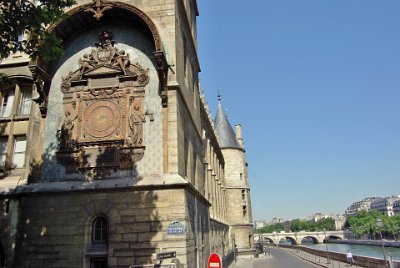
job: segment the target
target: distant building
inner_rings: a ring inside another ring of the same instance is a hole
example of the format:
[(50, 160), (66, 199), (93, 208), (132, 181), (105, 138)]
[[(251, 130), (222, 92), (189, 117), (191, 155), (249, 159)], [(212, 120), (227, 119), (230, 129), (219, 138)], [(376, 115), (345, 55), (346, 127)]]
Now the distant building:
[(400, 200), (398, 200), (394, 202), (393, 205), (393, 211), (394, 215), (400, 215)]
[(285, 224), (284, 223), (289, 221), (281, 218), (273, 218), (272, 220), (268, 221), (262, 220), (254, 221), (254, 227), (256, 230), (262, 228), (266, 226), (268, 226), (281, 223), (281, 224)]
[(371, 210), (374, 209), (375, 209), (382, 212), (384, 214), (389, 216), (389, 217), (394, 215), (393, 206), (394, 202), (400, 200), (400, 195), (392, 195), (392, 196), (384, 198), (376, 199), (371, 202)]
[(342, 215), (337, 215), (334, 217), (335, 223), (335, 230), (342, 230), (346, 220), (346, 217)]
[(254, 227), (256, 230), (261, 228), (265, 226), (266, 226), (266, 222), (264, 221), (254, 221)]
[(315, 213), (315, 214), (311, 216), (304, 217), (300, 220), (312, 222), (317, 222), (321, 220), (330, 218), (334, 219), (335, 223), (335, 230), (340, 230), (343, 228), (345, 221), (345, 216), (336, 214), (329, 214)]
[(364, 210), (368, 212), (371, 210), (371, 202), (372, 202), (376, 200), (383, 199), (379, 197), (368, 197), (353, 203), (349, 206), (345, 212), (345, 215), (348, 216), (352, 216), (356, 214), (360, 211)]
[(274, 218), (269, 222), (266, 224), (269, 225), (280, 223), (283, 223), (287, 221), (289, 221), (281, 218), (276, 218), (276, 217)]
[(321, 213), (315, 213), (314, 215), (308, 216), (307, 216), (300, 218), (301, 221), (316, 222), (317, 222), (322, 219), (328, 218), (330, 216), (328, 215), (324, 215)]

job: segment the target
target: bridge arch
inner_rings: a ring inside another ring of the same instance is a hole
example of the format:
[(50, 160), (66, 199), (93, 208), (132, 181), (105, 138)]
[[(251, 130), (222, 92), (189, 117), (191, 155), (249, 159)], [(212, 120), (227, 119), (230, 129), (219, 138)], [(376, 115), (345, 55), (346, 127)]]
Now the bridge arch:
[[(278, 245), (282, 238), (283, 239), (290, 239), (293, 245), (294, 244), (301, 244), (303, 239), (307, 237), (311, 238), (312, 239), (314, 243), (324, 243), (325, 238), (328, 239), (345, 239), (344, 232), (345, 231), (331, 231), (323, 232), (319, 231), (311, 232), (302, 231), (298, 232), (294, 232), (264, 233), (259, 236), (262, 239), (267, 239), (271, 242)], [(294, 241), (295, 243), (292, 242)]]
[(341, 240), (343, 239), (339, 236), (333, 235), (329, 235), (331, 236), (327, 236), (327, 240)]
[(271, 238), (267, 237), (262, 237), (261, 242), (261, 243), (266, 244), (264, 243), (269, 243), (274, 244), (274, 242)]
[(293, 244), (291, 245), (296, 245), (297, 243), (296, 239), (290, 236), (284, 236), (286, 237), (282, 237), (279, 241), (278, 244), (282, 242), (283, 241), (289, 241)]
[(316, 237), (312, 236), (305, 236), (301, 238), (300, 244), (304, 244), (302, 243), (306, 240), (310, 240), (314, 243), (312, 244), (318, 244), (319, 242), (319, 241)]

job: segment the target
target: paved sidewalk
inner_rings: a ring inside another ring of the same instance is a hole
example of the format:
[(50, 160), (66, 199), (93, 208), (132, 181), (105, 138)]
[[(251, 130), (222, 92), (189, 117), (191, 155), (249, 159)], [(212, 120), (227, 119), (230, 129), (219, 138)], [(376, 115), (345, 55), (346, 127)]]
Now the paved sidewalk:
[(290, 251), (292, 254), (297, 256), (302, 259), (323, 267), (330, 268), (342, 268), (347, 267), (360, 268), (364, 266), (352, 265), (352, 266), (346, 263), (334, 260), (329, 260), (329, 264), (327, 259), (323, 257), (317, 256), (300, 250), (288, 249), (283, 249)]
[[(351, 266), (346, 263), (334, 260), (329, 260), (329, 264), (327, 259), (322, 257), (311, 254), (303, 251), (292, 249), (279, 248), (275, 248), (275, 250), (285, 251), (291, 254), (295, 257), (301, 259), (317, 266), (328, 268), (361, 268), (362, 266), (355, 265)], [(235, 262), (228, 268), (252, 268), (253, 264), (258, 267), (256, 264), (262, 260), (266, 263), (270, 263), (269, 266), (273, 264), (269, 262), (275, 262), (272, 260), (274, 257), (274, 253), (266, 256), (261, 254), (259, 258), (246, 258), (248, 259), (238, 258), (235, 264)], [(267, 260), (272, 259), (269, 261)]]
[(260, 254), (260, 257), (258, 258), (238, 258), (236, 262), (232, 262), (234, 263), (228, 267), (231, 268), (242, 268), (246, 267), (247, 268), (251, 268), (254, 261), (255, 260), (264, 259), (268, 259), (272, 258), (272, 255), (265, 256)]

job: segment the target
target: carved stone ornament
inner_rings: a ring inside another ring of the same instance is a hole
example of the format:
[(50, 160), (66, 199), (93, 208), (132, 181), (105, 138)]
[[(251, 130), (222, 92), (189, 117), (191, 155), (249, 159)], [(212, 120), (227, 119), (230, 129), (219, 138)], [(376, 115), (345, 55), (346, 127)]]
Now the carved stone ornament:
[(49, 90), (48, 83), (50, 79), (50, 76), (42, 69), (37, 65), (36, 64), (32, 64), (28, 66), (30, 71), (31, 71), (33, 80), (32, 89), (32, 100), (37, 103), (42, 116), (44, 117), (47, 114), (48, 96)]
[(139, 161), (144, 155), (144, 148), (143, 125), (145, 124), (144, 101), (145, 86), (150, 82), (148, 72), (138, 64), (132, 64), (129, 56), (126, 52), (115, 47), (112, 33), (105, 31), (99, 34), (99, 41), (91, 52), (83, 55), (79, 62), (80, 68), (69, 73), (62, 81), (61, 90), (64, 94), (64, 114), (59, 126), (60, 148), (58, 153), (59, 161), (66, 166), (67, 173), (86, 171), (87, 179), (97, 179), (106, 177), (111, 170), (126, 169), (132, 169), (135, 162)]
[(103, 0), (93, 0), (93, 4), (85, 9), (85, 12), (89, 12), (93, 13), (93, 17), (97, 20), (99, 21), (103, 15), (104, 11), (111, 9), (112, 9), (112, 5)]
[(130, 55), (123, 50), (118, 50), (114, 45), (115, 41), (111, 39), (113, 36), (111, 32), (104, 31), (99, 34), (100, 43), (95, 43), (96, 48), (92, 49), (90, 54), (85, 53), (79, 61), (80, 68), (73, 72), (71, 71), (66, 77), (62, 78), (61, 90), (64, 94), (68, 92), (73, 82), (83, 80), (92, 76), (114, 76), (112, 75), (119, 76), (124, 75), (132, 78), (136, 85), (143, 87), (147, 85), (149, 81), (148, 70), (143, 69), (138, 63), (134, 64), (130, 63)]

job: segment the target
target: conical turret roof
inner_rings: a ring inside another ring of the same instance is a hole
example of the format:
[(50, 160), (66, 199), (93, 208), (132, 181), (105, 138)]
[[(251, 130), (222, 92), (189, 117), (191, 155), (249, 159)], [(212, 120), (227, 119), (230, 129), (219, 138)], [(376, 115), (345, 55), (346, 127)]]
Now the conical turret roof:
[(228, 119), (224, 112), (220, 101), (219, 100), (217, 113), (215, 117), (214, 124), (219, 140), (220, 144), (220, 148), (236, 148), (241, 149), (241, 147), (238, 142), (234, 131), (228, 120)]

